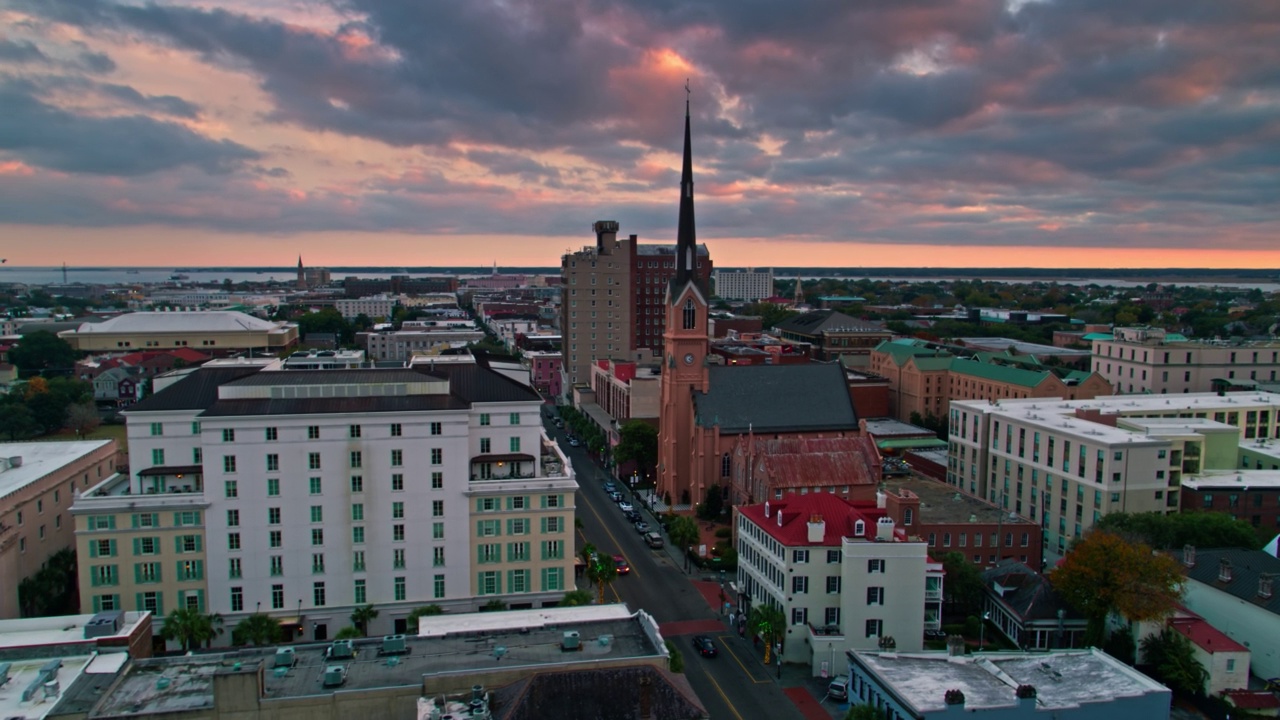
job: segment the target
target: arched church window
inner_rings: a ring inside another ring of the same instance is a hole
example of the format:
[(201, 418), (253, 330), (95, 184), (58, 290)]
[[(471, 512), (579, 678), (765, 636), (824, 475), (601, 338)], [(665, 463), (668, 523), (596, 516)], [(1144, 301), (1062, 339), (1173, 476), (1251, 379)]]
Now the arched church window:
[(729, 453), (724, 453), (722, 456), (721, 473), (722, 477), (728, 477), (731, 472), (731, 459)]
[(683, 329), (694, 329), (696, 324), (695, 306), (691, 298), (686, 300), (683, 310)]

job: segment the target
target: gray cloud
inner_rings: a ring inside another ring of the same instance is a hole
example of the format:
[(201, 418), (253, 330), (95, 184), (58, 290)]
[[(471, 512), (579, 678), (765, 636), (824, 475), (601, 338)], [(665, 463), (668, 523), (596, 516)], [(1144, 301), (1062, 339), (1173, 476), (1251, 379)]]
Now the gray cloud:
[(6, 109), (0, 116), (0, 147), (31, 165), (69, 172), (99, 175), (137, 176), (186, 165), (195, 166), (209, 173), (223, 173), (259, 156), (256, 151), (229, 140), (212, 140), (175, 124), (158, 121), (147, 116), (97, 117), (79, 116), (42, 102), (35, 95), (35, 85), (10, 78), (0, 82), (0, 106)]
[(25, 63), (46, 63), (50, 60), (36, 44), (28, 40), (11, 40), (0, 36), (0, 61), (18, 64)]
[(159, 114), (192, 119), (199, 117), (200, 113), (200, 106), (178, 97), (170, 95), (159, 96), (145, 95), (132, 87), (123, 85), (105, 83), (98, 86), (99, 90), (110, 97), (120, 100), (142, 110)]

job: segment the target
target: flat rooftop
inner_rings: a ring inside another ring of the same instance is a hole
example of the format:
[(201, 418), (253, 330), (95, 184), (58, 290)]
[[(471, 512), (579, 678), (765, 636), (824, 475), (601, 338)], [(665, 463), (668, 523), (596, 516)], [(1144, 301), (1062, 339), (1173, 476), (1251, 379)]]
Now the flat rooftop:
[(1242, 492), (1250, 490), (1271, 490), (1280, 489), (1280, 470), (1269, 470), (1224, 469), (1220, 470), (1209, 470), (1194, 476), (1184, 476), (1181, 481), (1181, 486), (1195, 490), (1238, 490)]
[[(84, 626), (94, 618), (94, 613), (65, 616), (0, 620), (0, 662), (7, 661), (6, 655), (38, 647), (84, 645), (92, 649), (100, 638), (84, 639)], [(120, 630), (110, 637), (128, 637), (149, 613), (145, 612), (130, 611), (124, 613)]]
[[(276, 647), (242, 649), (234, 652), (142, 661), (136, 664), (95, 716), (160, 713), (213, 707), (213, 676), (220, 672), (252, 671), (260, 663), (265, 669), (265, 697), (282, 698), (326, 695), (336, 691), (422, 685), (424, 676), (443, 674), (459, 676), (459, 688), (470, 687), (474, 673), (530, 666), (545, 669), (600, 660), (648, 659), (665, 656), (666, 651), (653, 619), (644, 612), (631, 613), (624, 604), (584, 607), (447, 615), (421, 619), (420, 636), (405, 636), (405, 653), (382, 654), (382, 637), (354, 641), (355, 657), (340, 659), (327, 657), (332, 643), (292, 645), (295, 661), (290, 667), (274, 668)], [(325, 668), (340, 664), (346, 671), (345, 682), (338, 688), (324, 687)], [(560, 647), (566, 631), (578, 631), (581, 649), (567, 652)]]
[(866, 433), (880, 437), (909, 436), (927, 435), (935, 438), (937, 434), (930, 430), (891, 418), (883, 417), (865, 419)]
[[(92, 659), (92, 655), (87, 654), (78, 656), (10, 661), (9, 681), (0, 687), (0, 718), (22, 718), (26, 720), (40, 720), (50, 713), (62, 698), (62, 690), (67, 688), (79, 678)], [(42, 685), (50, 679), (57, 681), (58, 695), (46, 698)], [(52, 663), (60, 663), (60, 667), (51, 675), (42, 673), (42, 669)], [(26, 701), (22, 698), (33, 685), (34, 690)]]
[(0, 498), (17, 491), (43, 477), (53, 473), (110, 444), (111, 440), (83, 441), (9, 442), (0, 444), (0, 458), (21, 458), (19, 467), (12, 467), (7, 460), (0, 463), (0, 486)]
[(1093, 351), (1085, 349), (1072, 349), (1005, 338), (982, 337), (960, 338), (953, 340), (962, 342), (966, 348), (996, 352), (1002, 352), (1012, 347), (1015, 353), (1023, 355), (1052, 355), (1061, 357), (1066, 356), (1091, 356)]
[(1047, 430), (1058, 431), (1061, 427), (1099, 439), (1093, 442), (1117, 444), (1160, 441), (1142, 434), (1075, 416), (1077, 410), (1114, 414), (1122, 417), (1172, 415), (1193, 415), (1189, 418), (1176, 418), (1185, 423), (1194, 420), (1197, 413), (1206, 415), (1206, 419), (1212, 419), (1213, 412), (1241, 412), (1253, 409), (1280, 410), (1280, 393), (1251, 392), (1197, 393), (1173, 395), (1132, 395), (1106, 396), (1085, 400), (1063, 400), (1059, 398), (1000, 399), (996, 404), (985, 400), (958, 400), (952, 402), (952, 408), (995, 414), (1030, 425), (1038, 425)]
[(982, 657), (949, 657), (945, 652), (910, 654), (876, 653), (853, 653), (855, 660), (865, 666), (918, 712), (937, 712), (946, 709), (944, 698), (947, 690), (958, 689), (964, 693), (966, 710), (1016, 707), (1015, 689), (1026, 683), (1037, 688), (1037, 710), (1073, 708), (1093, 702), (1107, 702), (1115, 698), (1170, 692), (1167, 688), (1096, 649), (1085, 650), (1044, 653), (984, 653)]
[(1247, 450), (1253, 453), (1273, 460), (1275, 463), (1280, 464), (1280, 441), (1261, 439), (1249, 439), (1242, 440), (1239, 446), (1241, 450)]
[(916, 494), (920, 499), (919, 522), (938, 523), (996, 523), (1001, 521), (1010, 526), (1025, 525), (1033, 527), (1036, 523), (1009, 512), (1003, 511), (997, 507), (965, 493), (952, 486), (937, 480), (908, 476), (885, 476), (882, 482), (886, 491), (894, 493), (904, 489)]

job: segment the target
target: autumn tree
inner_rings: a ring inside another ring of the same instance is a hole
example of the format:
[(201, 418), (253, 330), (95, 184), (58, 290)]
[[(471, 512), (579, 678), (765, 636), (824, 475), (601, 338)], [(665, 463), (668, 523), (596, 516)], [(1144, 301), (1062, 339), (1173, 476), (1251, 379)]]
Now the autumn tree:
[(1149, 545), (1139, 542), (1131, 542), (1116, 533), (1094, 530), (1078, 542), (1050, 577), (1052, 584), (1064, 599), (1088, 619), (1085, 642), (1100, 647), (1105, 639), (1106, 618), (1114, 612), (1131, 621), (1153, 620), (1163, 617), (1173, 610), (1181, 595), (1184, 578), (1179, 563), (1168, 555), (1154, 553)]

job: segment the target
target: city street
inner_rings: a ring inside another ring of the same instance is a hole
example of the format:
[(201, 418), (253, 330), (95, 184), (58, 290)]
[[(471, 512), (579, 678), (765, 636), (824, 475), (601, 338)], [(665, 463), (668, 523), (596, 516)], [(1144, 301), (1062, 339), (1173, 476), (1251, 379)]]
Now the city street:
[[(726, 618), (713, 608), (719, 591), (704, 582), (705, 594), (695, 585), (695, 581), (719, 579), (708, 573), (706, 578), (690, 576), (672, 548), (651, 549), (601, 487), (608, 477), (582, 447), (571, 447), (563, 440), (564, 432), (547, 423), (548, 432), (559, 441), (574, 466), (580, 488), (577, 513), (583, 525), (578, 531), (577, 550), (589, 541), (607, 555), (620, 554), (630, 563), (631, 573), (620, 576), (606, 591), (605, 602), (625, 602), (632, 610), (642, 609), (651, 614), (660, 625), (664, 637), (672, 642), (685, 658), (685, 674), (712, 718), (743, 720), (762, 717), (761, 708), (767, 708), (769, 718), (833, 718), (827, 704), (819, 708), (821, 715), (804, 714), (783, 690), (783, 685), (823, 686), (821, 682), (811, 682), (803, 668), (783, 668), (783, 684), (777, 679), (777, 667), (763, 667), (760, 650), (729, 628)], [(704, 659), (693, 648), (691, 638), (700, 634), (712, 637), (719, 651), (718, 657)], [(634, 503), (655, 531), (659, 529), (655, 518), (639, 503)], [(585, 587), (585, 580), (579, 579), (579, 587)], [(630, 500), (629, 492), (618, 485)]]

